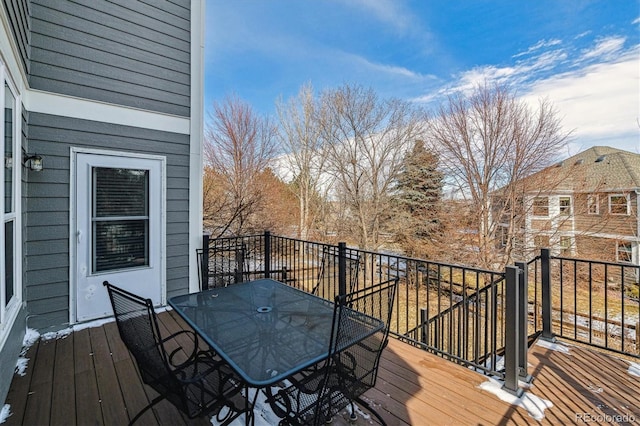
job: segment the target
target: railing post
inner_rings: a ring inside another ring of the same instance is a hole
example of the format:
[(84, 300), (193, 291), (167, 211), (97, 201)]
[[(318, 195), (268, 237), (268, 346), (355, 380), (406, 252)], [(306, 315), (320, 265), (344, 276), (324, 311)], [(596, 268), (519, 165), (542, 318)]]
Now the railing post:
[(347, 294), (346, 266), (346, 243), (342, 242), (338, 242), (338, 282), (339, 286), (338, 291), (341, 296)]
[(519, 328), (518, 322), (519, 312), (519, 269), (513, 266), (507, 266), (505, 273), (506, 280), (505, 287), (506, 292), (505, 309), (505, 364), (505, 381), (502, 388), (506, 391), (519, 397), (522, 395), (523, 391), (518, 385), (519, 369), (519, 352), (518, 348)]
[(555, 340), (552, 331), (552, 303), (551, 280), (550, 257), (550, 250), (545, 248), (541, 249), (541, 269), (542, 291), (542, 314), (543, 328), (541, 338), (551, 341)]
[(518, 312), (519, 335), (518, 342), (518, 359), (519, 377), (528, 383), (532, 382), (533, 378), (528, 373), (528, 292), (528, 265), (524, 262), (516, 262), (515, 264), (519, 271), (518, 290), (519, 299)]
[(265, 259), (264, 263), (265, 269), (265, 278), (270, 278), (271, 274), (271, 236), (270, 231), (264, 231), (264, 243)]
[(240, 283), (244, 281), (244, 272), (245, 272), (244, 268), (246, 248), (244, 241), (238, 250), (237, 246), (234, 253), (235, 263), (235, 275), (234, 277), (235, 283)]
[(209, 287), (209, 250), (210, 234), (203, 234), (202, 241), (202, 251), (201, 266), (200, 270), (201, 274), (201, 289), (206, 291)]
[(420, 311), (420, 323), (421, 325), (420, 330), (417, 331), (420, 333), (420, 342), (428, 346), (428, 310), (425, 308), (421, 308)]

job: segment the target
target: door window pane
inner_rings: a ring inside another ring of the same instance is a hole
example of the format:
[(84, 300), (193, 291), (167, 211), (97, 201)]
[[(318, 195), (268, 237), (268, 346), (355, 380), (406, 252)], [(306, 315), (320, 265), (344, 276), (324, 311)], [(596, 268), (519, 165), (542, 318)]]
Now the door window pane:
[(9, 303), (14, 294), (14, 221), (5, 222), (5, 239), (4, 243), (5, 263), (5, 307)]
[(93, 185), (94, 201), (92, 209), (93, 259), (93, 272), (101, 272), (149, 265), (149, 218), (148, 209), (149, 199), (148, 170), (144, 170), (97, 167), (93, 169)]
[(14, 211), (13, 193), (13, 172), (15, 164), (13, 145), (13, 138), (15, 99), (7, 84), (5, 82), (5, 94), (4, 147), (4, 159), (3, 163), (4, 167), (4, 191), (5, 203), (4, 212), (9, 213)]

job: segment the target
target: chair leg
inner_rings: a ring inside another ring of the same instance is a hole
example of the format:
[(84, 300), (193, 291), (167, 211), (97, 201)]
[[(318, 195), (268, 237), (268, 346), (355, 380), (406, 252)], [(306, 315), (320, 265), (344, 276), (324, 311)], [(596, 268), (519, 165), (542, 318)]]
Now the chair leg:
[(384, 420), (377, 411), (373, 409), (369, 403), (362, 399), (362, 398), (358, 397), (356, 400), (359, 404), (364, 405), (367, 410), (375, 416), (382, 426), (387, 426), (385, 421)]
[(350, 401), (351, 409), (351, 411), (349, 419), (351, 422), (355, 422), (356, 421), (358, 417), (355, 410), (355, 405), (353, 401)]
[(166, 398), (164, 395), (159, 395), (159, 396), (153, 399), (147, 406), (137, 413), (135, 417), (129, 422), (129, 426), (133, 425), (142, 415), (156, 404)]

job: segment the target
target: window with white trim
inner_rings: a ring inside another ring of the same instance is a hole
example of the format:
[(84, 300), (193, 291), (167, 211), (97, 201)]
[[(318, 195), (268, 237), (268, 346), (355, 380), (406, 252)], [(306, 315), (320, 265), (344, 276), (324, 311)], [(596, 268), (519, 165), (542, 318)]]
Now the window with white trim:
[(19, 105), (15, 90), (6, 78), (5, 69), (0, 62), (0, 77), (4, 83), (0, 87), (0, 97), (4, 105), (4, 121), (0, 129), (0, 150), (3, 154), (2, 166), (4, 170), (0, 174), (0, 298), (0, 333), (5, 333), (9, 331), (10, 322), (19, 309), (21, 301), (21, 281), (19, 277), (19, 268), (20, 256), (16, 255), (21, 244), (19, 224), (19, 185), (21, 181), (21, 167), (18, 131), (19, 127), (17, 121)]
[(571, 215), (571, 197), (567, 196), (562, 196), (560, 197), (559, 198), (559, 209), (560, 215), (564, 215), (568, 216)]
[(614, 194), (609, 196), (609, 213), (613, 215), (630, 215), (630, 198), (628, 194)]
[(632, 262), (633, 258), (632, 257), (632, 245), (630, 242), (626, 242), (618, 241), (616, 251), (616, 258), (618, 262)]
[(598, 215), (599, 213), (599, 195), (597, 194), (592, 194), (587, 196), (587, 213), (590, 215)]
[(548, 217), (549, 213), (549, 201), (548, 197), (535, 197), (533, 201), (533, 216)]
[(564, 254), (569, 254), (571, 253), (572, 245), (572, 238), (569, 236), (561, 236), (560, 239), (560, 245), (561, 253)]
[(542, 248), (549, 248), (550, 246), (550, 239), (548, 235), (535, 235), (534, 238), (534, 244), (535, 248), (539, 249)]

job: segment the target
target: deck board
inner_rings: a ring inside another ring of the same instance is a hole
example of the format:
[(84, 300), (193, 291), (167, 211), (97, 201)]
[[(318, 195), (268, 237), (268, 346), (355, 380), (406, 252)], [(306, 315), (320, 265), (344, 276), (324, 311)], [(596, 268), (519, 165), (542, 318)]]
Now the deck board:
[(44, 424), (49, 421), (52, 397), (53, 371), (55, 356), (56, 340), (40, 341), (33, 368), (34, 370), (28, 395), (25, 416), (24, 424), (33, 424), (35, 425)]
[[(570, 345), (566, 353), (538, 345), (533, 345), (528, 354), (529, 372), (535, 379), (528, 393), (552, 402), (553, 406), (545, 411), (542, 421), (534, 420), (524, 408), (503, 402), (497, 396), (478, 388), (488, 377), (393, 339), (383, 354), (376, 387), (364, 395), (389, 425), (543, 425), (580, 423), (578, 416), (608, 416), (609, 424), (630, 424), (616, 421), (616, 417), (640, 422), (640, 378), (628, 374), (629, 361), (588, 348)], [(6, 421), (7, 425), (31, 424), (46, 425), (125, 424), (157, 394), (142, 383), (134, 363), (120, 338), (114, 322), (99, 327), (79, 330), (63, 338), (36, 342), (25, 355), (30, 359), (25, 376), (14, 376), (6, 403), (10, 404), (12, 414)], [(209, 425), (209, 419), (188, 420), (167, 401), (162, 401), (140, 418), (139, 425)], [(162, 333), (170, 334), (187, 327), (175, 312), (169, 311), (159, 315)], [(361, 413), (355, 425), (377, 425), (373, 417)], [(346, 410), (332, 422), (337, 426), (349, 425)]]
[(76, 424), (76, 414), (75, 410), (69, 410), (68, 401), (75, 400), (75, 384), (74, 365), (73, 350), (74, 334), (71, 334), (66, 337), (56, 340), (56, 346), (54, 376), (52, 390), (51, 413), (51, 424), (55, 425)]

